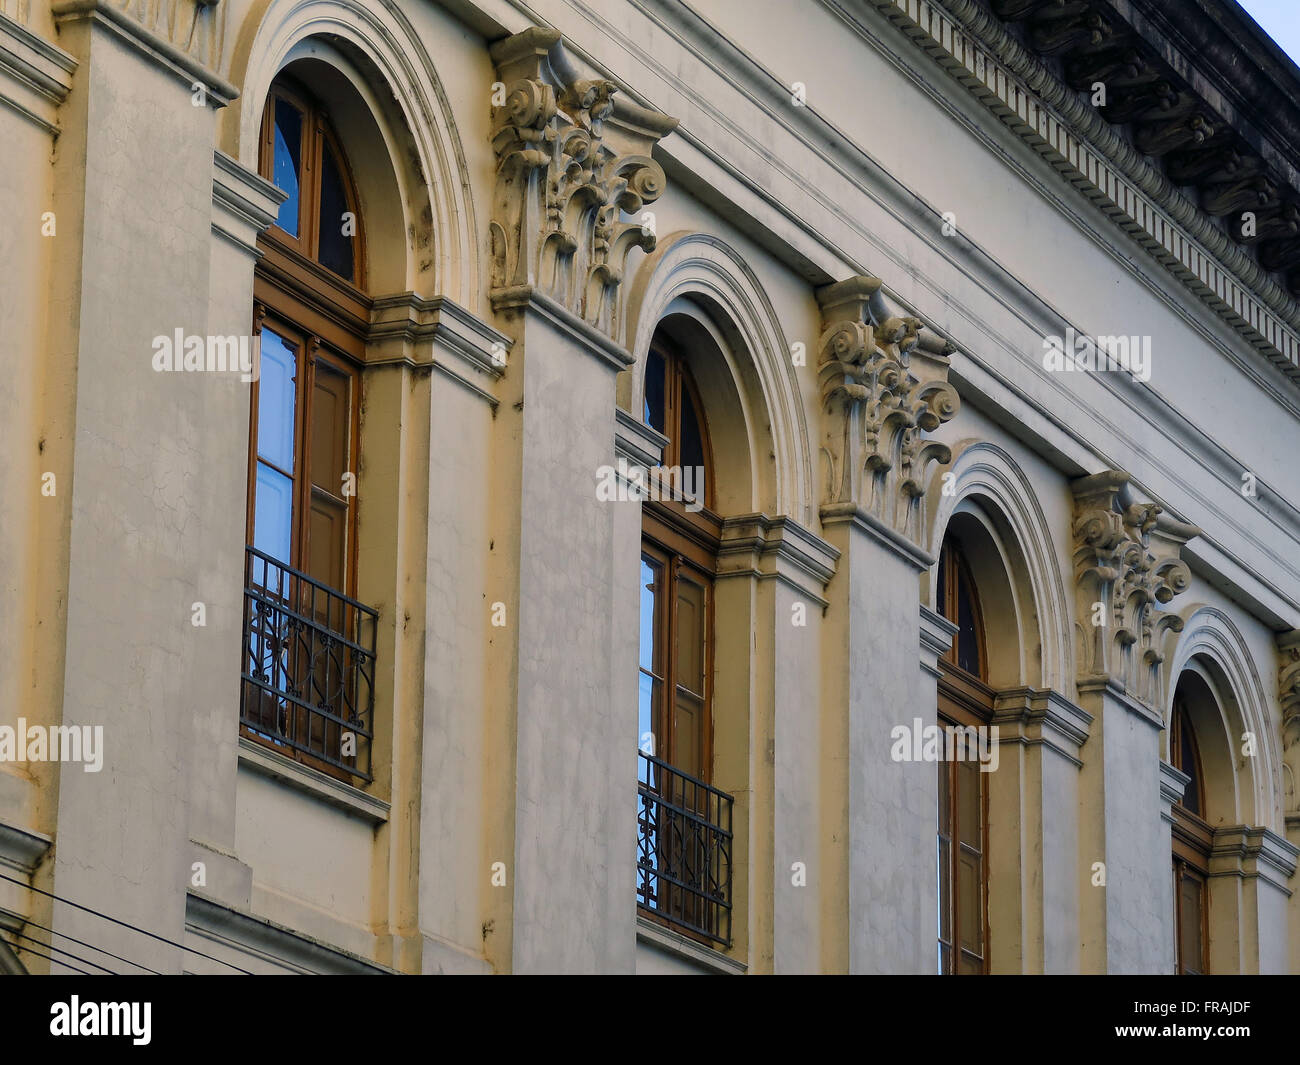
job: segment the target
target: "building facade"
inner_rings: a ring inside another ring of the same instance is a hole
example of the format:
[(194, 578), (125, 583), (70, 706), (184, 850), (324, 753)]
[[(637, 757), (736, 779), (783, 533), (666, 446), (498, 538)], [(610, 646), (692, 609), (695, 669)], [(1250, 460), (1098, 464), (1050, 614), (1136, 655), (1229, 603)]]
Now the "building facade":
[(532, 0), (0, 0), (0, 249), (3, 253), (0, 516), (0, 909), (4, 967), (19, 972), (1278, 973), (1300, 968), (1300, 797), (1300, 72), (1231, 0)]

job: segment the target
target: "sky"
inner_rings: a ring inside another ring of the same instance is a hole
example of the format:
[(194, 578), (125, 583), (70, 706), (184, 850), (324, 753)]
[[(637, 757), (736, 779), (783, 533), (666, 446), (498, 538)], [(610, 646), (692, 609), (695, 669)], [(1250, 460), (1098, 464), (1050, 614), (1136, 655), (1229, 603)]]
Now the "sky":
[(1252, 17), (1296, 63), (1300, 66), (1300, 0), (1237, 0)]

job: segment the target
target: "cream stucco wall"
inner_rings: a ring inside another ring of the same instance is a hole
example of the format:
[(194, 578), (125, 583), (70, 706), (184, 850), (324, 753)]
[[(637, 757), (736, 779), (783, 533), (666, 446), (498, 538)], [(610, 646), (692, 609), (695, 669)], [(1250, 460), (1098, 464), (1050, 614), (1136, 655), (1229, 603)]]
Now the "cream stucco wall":
[[(1300, 963), (1300, 913), (1290, 893), (1300, 831), (1276, 638), (1300, 627), (1300, 392), (1222, 317), (1141, 249), (900, 31), (883, 0), (846, 19), (837, 4), (711, 3), (706, 24), (686, 4), (487, 0), (391, 4), (375, 0), (227, 0), (188, 46), (102, 2), (36, 7), (26, 27), (1, 13), (0, 143), (0, 259), (21, 265), (1, 302), (0, 438), (5, 444), (0, 521), (0, 722), (104, 726), (105, 767), (0, 762), (0, 854), (35, 886), (165, 936), (161, 944), (7, 884), (0, 896), (6, 929), (33, 919), (166, 971), (632, 972), (930, 972), (935, 957), (935, 765), (890, 760), (890, 728), (935, 718), (936, 664), (952, 629), (935, 614), (933, 563), (953, 515), (979, 525), (1000, 641), (995, 673), (1002, 762), (990, 783), (990, 939), (995, 972), (1169, 972), (1173, 965), (1166, 723), (1177, 673), (1201, 665), (1219, 679), (1224, 743), (1251, 728), (1261, 740), (1215, 795), (1214, 964), (1232, 972), (1293, 972)], [(358, 596), (379, 611), (373, 783), (352, 789), (237, 738), (249, 392), (235, 378), (153, 372), (150, 339), (159, 333), (238, 334), (248, 331), (258, 239), (281, 195), (255, 174), (260, 107), (278, 68), (313, 62), (358, 172), (377, 299), (362, 386)], [(713, 784), (735, 796), (732, 943), (716, 952), (637, 922), (633, 857), (639, 508), (596, 498), (597, 469), (623, 456), (652, 462), (662, 441), (639, 424), (649, 337), (666, 318), (690, 342), (720, 465)], [(658, 243), (619, 260), (609, 328), (536, 277), (513, 289), (494, 280), (492, 224), (509, 206), (493, 145), (500, 42), (536, 18), (556, 27), (579, 74), (612, 79), (646, 128), (616, 111), (603, 136), (641, 144), (667, 178), (651, 209)], [(932, 362), (960, 396), (960, 408), (926, 435), (951, 451), (926, 465), (906, 521), (831, 494), (828, 460), (837, 458), (819, 366), (835, 281), (881, 278), (877, 309), (920, 319), (914, 365)], [(1200, 530), (1181, 550), (1189, 581), (1169, 607), (1186, 625), (1165, 647), (1158, 699), (1082, 673), (1089, 623), (1076, 576), (1078, 479), (1123, 470), (1135, 495)], [(1151, 337), (1152, 380), (1044, 371), (1041, 338), (1066, 330)]]

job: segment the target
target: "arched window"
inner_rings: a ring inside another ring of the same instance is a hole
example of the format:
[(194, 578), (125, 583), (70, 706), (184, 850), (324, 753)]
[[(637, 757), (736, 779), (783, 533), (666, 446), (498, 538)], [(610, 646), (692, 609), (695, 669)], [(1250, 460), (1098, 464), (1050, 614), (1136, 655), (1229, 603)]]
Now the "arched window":
[(1173, 806), (1172, 837), (1177, 973), (1195, 975), (1208, 973), (1208, 880), (1213, 831), (1207, 821), (1204, 780), (1199, 750), (1184, 691), (1181, 684), (1176, 692), (1170, 726), (1169, 745), (1171, 764), (1189, 777), (1181, 802)]
[(643, 502), (638, 729), (640, 751), (639, 790), (641, 796), (638, 871), (638, 903), (645, 911), (705, 940), (725, 943), (730, 940), (728, 884), (731, 799), (711, 787), (714, 582), (722, 523), (712, 512), (713, 470), (708, 430), (700, 399), (682, 350), (657, 337), (646, 363), (644, 421), (668, 437), (660, 468), (650, 472), (649, 498)]
[(258, 240), (262, 255), (254, 275), (254, 332), (259, 336), (260, 366), (251, 390), (244, 668), (243, 733), (338, 777), (369, 779), (370, 710), (373, 698), (374, 612), (356, 602), (357, 492), (361, 368), (370, 303), (359, 285), (364, 273), (358, 201), (344, 155), (322, 108), (290, 77), (282, 74), (268, 94), (262, 127), (260, 173), (288, 193), (275, 224)]
[(980, 603), (969, 566), (956, 539), (944, 538), (937, 574), (937, 611), (958, 627), (951, 648), (940, 664), (937, 723), (944, 734), (945, 759), (938, 766), (938, 968), (942, 974), (978, 974), (988, 971), (987, 923), (987, 790), (971, 729), (987, 728), (993, 712), (993, 691), (987, 684), (987, 655)]

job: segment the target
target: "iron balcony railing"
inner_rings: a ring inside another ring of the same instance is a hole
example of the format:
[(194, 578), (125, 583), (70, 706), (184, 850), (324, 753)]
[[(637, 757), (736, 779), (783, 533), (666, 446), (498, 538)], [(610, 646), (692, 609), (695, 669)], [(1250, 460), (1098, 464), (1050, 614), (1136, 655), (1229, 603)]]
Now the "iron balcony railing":
[(670, 924), (727, 947), (731, 941), (731, 866), (733, 797), (680, 771), (644, 751), (639, 751), (637, 906)]
[(246, 730), (272, 744), (366, 782), (370, 782), (377, 612), (252, 547), (247, 546), (243, 630), (243, 660), (240, 721)]

